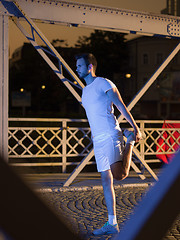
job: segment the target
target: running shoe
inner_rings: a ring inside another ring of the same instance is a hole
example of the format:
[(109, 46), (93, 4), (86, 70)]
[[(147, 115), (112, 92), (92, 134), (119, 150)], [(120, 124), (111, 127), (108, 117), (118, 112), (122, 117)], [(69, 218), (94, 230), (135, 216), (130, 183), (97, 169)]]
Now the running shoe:
[(127, 129), (125, 129), (123, 133), (126, 138), (129, 138), (131, 135), (133, 139), (134, 137), (134, 132)]
[(98, 235), (111, 234), (115, 234), (119, 233), (119, 229), (118, 224), (114, 225), (109, 224), (109, 222), (106, 222), (102, 228), (95, 230), (93, 232), (94, 235)]
[(129, 129), (125, 129), (123, 133), (124, 135), (127, 139), (127, 143), (129, 143), (133, 145), (133, 147), (135, 143), (135, 139), (134, 132), (132, 131), (127, 130)]
[[(134, 138), (134, 132), (127, 129), (125, 129), (123, 133), (126, 138), (128, 139), (130, 136), (130, 140), (134, 140), (135, 136)], [(146, 137), (146, 133), (145, 135), (144, 131), (141, 131), (142, 136), (141, 139), (142, 140), (144, 140)]]

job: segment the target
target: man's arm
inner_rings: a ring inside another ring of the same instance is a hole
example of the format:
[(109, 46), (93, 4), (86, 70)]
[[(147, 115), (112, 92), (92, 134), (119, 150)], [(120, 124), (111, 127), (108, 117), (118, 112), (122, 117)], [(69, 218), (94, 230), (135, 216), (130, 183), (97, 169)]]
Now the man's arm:
[(117, 88), (114, 88), (110, 89), (110, 90), (106, 92), (109, 97), (111, 100), (116, 106), (121, 113), (134, 129), (134, 133), (136, 138), (136, 142), (140, 140), (142, 136), (138, 126), (137, 125), (134, 119), (129, 111), (125, 105), (119, 92)]

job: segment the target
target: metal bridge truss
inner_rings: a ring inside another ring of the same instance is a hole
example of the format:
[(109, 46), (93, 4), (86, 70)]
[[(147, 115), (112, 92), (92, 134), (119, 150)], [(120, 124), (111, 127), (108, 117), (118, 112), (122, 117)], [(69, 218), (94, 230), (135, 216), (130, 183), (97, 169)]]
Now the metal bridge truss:
[[(79, 102), (81, 105), (81, 98), (78, 92), (73, 88), (76, 87), (82, 89), (84, 85), (67, 64), (35, 24), (33, 20), (37, 20), (43, 22), (61, 24), (78, 27), (86, 27), (112, 31), (125, 32), (150, 36), (161, 36), (169, 38), (175, 37), (180, 38), (180, 33), (179, 28), (180, 26), (178, 17), (145, 13), (134, 11), (84, 4), (80, 4), (67, 1), (51, 1), (47, 0), (43, 1), (32, 1), (28, 0), (10, 1), (6, 1), (0, 0), (0, 29), (1, 43), (0, 56), (3, 64), (0, 67), (1, 72), (0, 81), (1, 92), (0, 101), (2, 112), (0, 119), (0, 130), (1, 142), (0, 149), (4, 157), (7, 159), (8, 135), (7, 137), (8, 128), (7, 124), (8, 120), (8, 109), (7, 105), (8, 93), (8, 48), (7, 44), (8, 36), (8, 19), (10, 16), (17, 26), (53, 70), (55, 73)], [(180, 43), (179, 43), (145, 85), (128, 106), (130, 111), (152, 84), (168, 64), (178, 52), (180, 48)], [(87, 163), (94, 155), (93, 148), (65, 182), (64, 186), (69, 186)], [(138, 157), (142, 164), (157, 181), (157, 177), (141, 156), (138, 150), (134, 148), (134, 154)], [(71, 76), (73, 80), (66, 79), (63, 75), (62, 66)], [(39, 37), (46, 47), (46, 49), (37, 44), (36, 38)], [(58, 63), (57, 66), (49, 59), (48, 54), (55, 57)], [(137, 167), (133, 161), (131, 167), (138, 173), (142, 172)], [(117, 121), (121, 122), (124, 116), (119, 116)], [(26, 22), (26, 26), (20, 24), (22, 20)], [(146, 177), (143, 175), (138, 175), (143, 179)]]

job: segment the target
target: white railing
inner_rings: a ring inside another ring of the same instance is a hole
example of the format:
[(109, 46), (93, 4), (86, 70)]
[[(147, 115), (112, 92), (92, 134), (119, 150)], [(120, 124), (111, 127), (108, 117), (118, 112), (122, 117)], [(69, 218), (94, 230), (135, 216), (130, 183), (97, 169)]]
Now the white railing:
[[(62, 172), (66, 172), (67, 165), (76, 165), (88, 154), (92, 147), (91, 132), (88, 123), (86, 119), (40, 119), (32, 118), (28, 119), (24, 118), (9, 118), (9, 125), (8, 133), (9, 137), (9, 148), (8, 152), (10, 164), (16, 166), (62, 166)], [(175, 144), (180, 145), (180, 137), (175, 139), (173, 135), (176, 130), (180, 133), (180, 128), (176, 129), (172, 128), (166, 129), (162, 129), (163, 121), (139, 120), (137, 122), (140, 127), (146, 134), (146, 138), (142, 140), (135, 146), (139, 151), (143, 159), (148, 163), (160, 162), (159, 161), (156, 156), (159, 154), (171, 154), (175, 152), (173, 146)], [(170, 148), (165, 152), (159, 144), (158, 139), (163, 136), (163, 132), (168, 132), (168, 136), (173, 138), (175, 143), (172, 145), (168, 144), (168, 139), (164, 139)], [(122, 121), (121, 128), (125, 128), (130, 126), (124, 121)], [(168, 121), (168, 123), (180, 123), (180, 121)], [(161, 152), (157, 152), (157, 147), (160, 147)], [(91, 161), (87, 164), (94, 164), (94, 161)]]

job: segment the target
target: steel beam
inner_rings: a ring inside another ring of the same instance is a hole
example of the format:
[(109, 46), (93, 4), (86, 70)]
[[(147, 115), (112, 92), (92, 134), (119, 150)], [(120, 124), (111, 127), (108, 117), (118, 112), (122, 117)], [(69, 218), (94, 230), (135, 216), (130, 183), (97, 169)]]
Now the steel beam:
[[(179, 30), (180, 26), (179, 22), (180, 18), (175, 16), (156, 14), (123, 9), (108, 7), (81, 3), (77, 3), (74, 1), (69, 1), (47, 0), (42, 1), (36, 0), (17, 0), (17, 1), (28, 15), (34, 20), (37, 20), (41, 22), (60, 24), (77, 27), (84, 27), (89, 28), (123, 32), (137, 34), (141, 34), (151, 36), (178, 37), (180, 37), (180, 32)], [(0, 14), (6, 14), (10, 16), (22, 17), (21, 12), (17, 11), (17, 9), (13, 7), (12, 2), (14, 1), (5, 1), (1, 0), (0, 9)]]
[(8, 16), (6, 16), (0, 15), (0, 66), (0, 153), (7, 162), (8, 158), (8, 70), (9, 65), (8, 60)]

